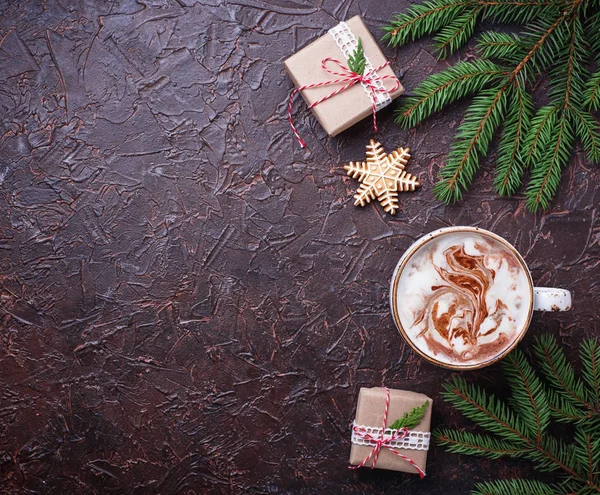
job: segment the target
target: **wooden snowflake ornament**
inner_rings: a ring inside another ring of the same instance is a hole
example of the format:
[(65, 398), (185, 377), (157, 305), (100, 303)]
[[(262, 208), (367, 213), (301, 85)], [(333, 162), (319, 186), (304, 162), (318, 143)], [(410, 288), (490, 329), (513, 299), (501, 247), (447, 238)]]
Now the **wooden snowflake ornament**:
[(404, 171), (406, 165), (410, 159), (409, 148), (400, 148), (387, 155), (380, 143), (370, 140), (366, 150), (367, 162), (351, 162), (344, 166), (347, 174), (360, 181), (361, 183), (354, 197), (356, 206), (364, 206), (372, 200), (377, 198), (386, 212), (394, 215), (398, 207), (398, 192), (413, 191), (420, 185), (419, 179)]

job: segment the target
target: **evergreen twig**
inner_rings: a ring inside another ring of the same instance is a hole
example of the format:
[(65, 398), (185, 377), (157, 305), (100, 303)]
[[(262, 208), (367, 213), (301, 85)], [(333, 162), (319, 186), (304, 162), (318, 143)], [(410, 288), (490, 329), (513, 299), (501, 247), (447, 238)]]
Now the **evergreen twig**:
[[(458, 377), (453, 378), (445, 384), (443, 398), (487, 432), (482, 434), (460, 430), (442, 429), (433, 433), (438, 443), (447, 447), (450, 452), (498, 459), (504, 457), (529, 459), (539, 471), (558, 472), (564, 477), (559, 485), (550, 485), (533, 480), (500, 480), (477, 484), (471, 494), (506, 495), (587, 494), (600, 493), (600, 412), (598, 403), (600, 398), (600, 346), (596, 340), (586, 340), (581, 347), (582, 370), (580, 379), (553, 337), (543, 336), (536, 341), (535, 352), (540, 371), (539, 375), (520, 350), (513, 351), (502, 363), (510, 388), (510, 396), (506, 402)], [(572, 443), (553, 437), (548, 431), (551, 419), (572, 425)]]
[(405, 413), (401, 418), (396, 420), (389, 428), (392, 429), (399, 429), (404, 428), (413, 429), (419, 424), (425, 413), (429, 404), (429, 401), (425, 401), (421, 406), (416, 407)]
[[(469, 188), (482, 159), (489, 153), (493, 137), (500, 132), (494, 185), (498, 194), (510, 196), (520, 188), (527, 169), (532, 169), (526, 190), (527, 206), (531, 211), (547, 208), (557, 191), (563, 169), (570, 160), (575, 140), (580, 139), (589, 161), (600, 162), (600, 123), (592, 112), (600, 109), (600, 4), (597, 0), (428, 0), (394, 17), (384, 29), (384, 38), (393, 46), (399, 46), (427, 35), (434, 35), (434, 46), (440, 58), (445, 58), (465, 45), (474, 34), (478, 23), (483, 20), (522, 26), (518, 35), (487, 31), (479, 35), (477, 45), (478, 59), (453, 65), (441, 72), (430, 76), (417, 87), (396, 112), (396, 121), (404, 128), (412, 127), (461, 98), (473, 95), (473, 102), (468, 109), (434, 190), (437, 197), (445, 203), (457, 202)], [(531, 96), (535, 84), (544, 74), (550, 78), (549, 104), (535, 110)], [(595, 60), (596, 72), (592, 74), (587, 69)]]
[(474, 495), (530, 495), (534, 494), (543, 495), (550, 495), (569, 494), (570, 490), (562, 490), (558, 487), (537, 481), (518, 479), (512, 480), (501, 480), (483, 483), (477, 483), (472, 493)]
[(366, 60), (364, 50), (362, 43), (362, 39), (359, 37), (357, 42), (357, 46), (355, 50), (351, 54), (348, 59), (348, 68), (352, 71), (360, 75), (363, 75), (365, 70)]

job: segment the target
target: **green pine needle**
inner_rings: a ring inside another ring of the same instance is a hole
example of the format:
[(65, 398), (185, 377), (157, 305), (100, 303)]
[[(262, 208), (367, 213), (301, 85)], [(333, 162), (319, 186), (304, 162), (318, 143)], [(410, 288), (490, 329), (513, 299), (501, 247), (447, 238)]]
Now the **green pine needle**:
[(438, 58), (442, 59), (452, 54), (465, 45), (468, 40), (472, 36), (476, 26), (478, 18), (481, 12), (481, 7), (477, 7), (465, 11), (446, 26), (442, 28), (434, 38), (436, 48), (438, 52)]
[[(538, 338), (534, 347), (537, 367), (533, 366), (520, 350), (515, 350), (503, 361), (504, 373), (510, 387), (510, 396), (504, 401), (456, 376), (450, 379), (444, 386), (443, 398), (484, 430), (484, 434), (460, 430), (444, 429), (433, 432), (435, 440), (453, 453), (498, 459), (502, 457), (519, 458), (531, 462), (538, 471), (557, 473), (560, 485), (550, 485), (533, 480), (500, 480), (476, 484), (472, 494), (503, 495), (600, 494), (600, 344), (595, 340), (585, 340), (581, 347), (581, 378), (577, 376), (574, 366), (567, 360), (564, 352), (551, 335)], [(556, 438), (549, 433), (551, 419), (568, 424), (564, 440)]]
[(583, 406), (572, 400), (572, 397), (565, 396), (562, 391), (549, 388), (546, 391), (546, 395), (552, 418), (559, 423), (572, 424), (581, 424), (585, 422), (589, 419), (590, 415)]
[(492, 82), (502, 80), (503, 71), (501, 67), (491, 62), (481, 60), (469, 62), (460, 62), (443, 72), (432, 75), (413, 91), (413, 95), (404, 99), (402, 106), (396, 112), (396, 122), (404, 128), (413, 127), (423, 120), (451, 103), (481, 90)]
[(524, 26), (539, 19), (554, 15), (559, 11), (562, 2), (554, 0), (520, 0), (490, 1), (482, 0), (476, 3), (485, 5), (484, 19), (493, 21), (500, 24), (515, 24)]
[(359, 36), (356, 49), (352, 53), (348, 59), (348, 66), (350, 70), (360, 75), (364, 75), (366, 61), (365, 56), (364, 50), (361, 39)]
[(498, 148), (498, 154), (496, 172), (494, 183), (495, 188), (498, 194), (508, 196), (514, 194), (521, 184), (522, 179), (526, 165), (522, 155), (521, 149), (530, 126), (533, 113), (533, 102), (531, 96), (522, 85), (517, 85), (514, 92), (514, 96), (510, 99), (506, 119), (503, 124), (503, 133)]
[(520, 444), (516, 444), (504, 440), (500, 440), (487, 435), (476, 434), (464, 431), (459, 431), (444, 429), (435, 432), (434, 437), (438, 444), (446, 446), (450, 452), (468, 455), (488, 457), (493, 459), (497, 459), (504, 456), (513, 457), (522, 457), (526, 452)]
[(541, 152), (540, 159), (533, 166), (530, 182), (526, 192), (527, 202), (527, 207), (534, 212), (540, 208), (547, 209), (557, 190), (561, 177), (562, 168), (566, 165), (570, 158), (574, 140), (574, 136), (570, 113), (565, 110), (560, 112), (554, 125), (548, 129), (547, 141), (549, 146), (547, 150)]
[(596, 411), (600, 410), (600, 345), (597, 340), (592, 339), (584, 342), (581, 348), (582, 374), (583, 380), (587, 387), (588, 392), (587, 396), (589, 403), (585, 403), (591, 411)]
[(573, 108), (571, 111), (574, 119), (575, 131), (577, 136), (582, 143), (587, 156), (588, 160), (595, 163), (600, 163), (600, 125), (590, 114), (590, 113)]
[(447, 24), (451, 22), (466, 9), (471, 2), (467, 0), (429, 0), (421, 4), (413, 5), (406, 13), (397, 15), (391, 20), (389, 25), (382, 28), (386, 33), (382, 40), (387, 40), (391, 46), (399, 46), (403, 45), (409, 41), (413, 41), (423, 36), (437, 31)]
[(503, 402), (497, 399), (494, 395), (490, 395), (482, 389), (469, 384), (463, 379), (459, 377), (454, 377), (444, 385), (444, 391), (441, 395), (446, 401), (451, 403), (458, 411), (481, 427), (507, 441), (521, 445), (527, 438), (527, 429), (520, 418)]
[[(575, 370), (567, 360), (565, 355), (553, 336), (544, 336), (538, 339), (534, 349), (540, 365), (540, 371), (543, 377), (550, 387), (546, 392), (549, 403), (553, 411), (553, 417), (559, 422), (579, 424), (595, 414), (594, 406), (589, 403), (586, 394), (584, 382), (575, 376)], [(586, 357), (593, 358), (593, 353), (589, 356), (585, 355), (585, 349), (594, 349), (587, 343), (582, 346), (582, 361), (585, 367), (587, 362)], [(600, 376), (595, 377), (591, 374), (596, 384), (600, 383)], [(598, 356), (598, 365), (600, 365), (600, 356)], [(587, 376), (583, 372), (581, 377)], [(589, 363), (595, 363), (592, 359)]]
[[(586, 19), (584, 28), (587, 33), (598, 33), (600, 30), (600, 2), (597, 0), (594, 2), (590, 2), (590, 4), (585, 6), (588, 8), (586, 14), (591, 14)], [(595, 56), (595, 61), (598, 67), (600, 60), (600, 36), (592, 36), (589, 40), (591, 48)]]
[(532, 164), (540, 161), (548, 149), (550, 138), (550, 129), (556, 125), (556, 121), (559, 108), (555, 106), (549, 105), (539, 109), (532, 120), (522, 145), (521, 151), (522, 157), (526, 166), (532, 166)]
[(501, 480), (483, 483), (476, 483), (471, 495), (565, 495), (569, 493), (569, 490), (562, 490), (558, 487), (537, 481), (520, 479), (515, 479), (511, 480)]
[(440, 178), (433, 191), (437, 198), (446, 203), (450, 203), (460, 200), (464, 191), (471, 185), (475, 173), (479, 167), (479, 157), (486, 154), (495, 131), (505, 118), (511, 87), (505, 84), (504, 86), (483, 90), (474, 98), (460, 127), (455, 141), (448, 156), (447, 163), (440, 173)]
[(536, 441), (541, 442), (542, 434), (548, 426), (550, 419), (550, 410), (545, 392), (542, 383), (536, 375), (533, 368), (520, 350), (516, 349), (503, 362), (505, 374), (512, 393), (510, 403), (513, 407), (518, 409), (524, 425), (527, 429), (527, 436), (536, 438)]
[(425, 401), (423, 405), (416, 407), (405, 413), (401, 418), (396, 420), (389, 428), (392, 429), (398, 429), (405, 428), (412, 429), (416, 427), (421, 421), (426, 411), (430, 401)]
[(514, 55), (519, 49), (522, 43), (518, 35), (505, 33), (499, 33), (491, 31), (481, 34), (477, 43), (477, 50), (483, 59), (494, 59), (506, 63), (513, 63), (518, 64), (520, 59)]
[[(600, 124), (591, 111), (600, 110), (600, 71), (590, 74), (588, 68), (593, 65), (600, 66), (600, 0), (427, 0), (394, 17), (384, 29), (384, 38), (393, 46), (400, 46), (427, 35), (433, 35), (434, 46), (440, 58), (446, 58), (467, 44), (482, 21), (489, 21), (489, 25), (509, 23), (520, 26), (518, 33), (510, 34), (484, 30), (477, 40), (478, 59), (458, 62), (441, 72), (430, 76), (407, 96), (396, 113), (396, 122), (404, 128), (411, 128), (460, 99), (471, 95), (473, 103), (468, 109), (434, 190), (437, 197), (446, 204), (459, 201), (470, 187), (483, 158), (491, 152), (490, 142), (501, 126), (502, 132), (496, 155), (495, 189), (499, 194), (510, 196), (520, 188), (527, 169), (532, 169), (526, 192), (526, 205), (532, 211), (548, 208), (559, 187), (562, 171), (570, 160), (576, 139), (580, 140), (590, 162), (600, 162)], [(543, 75), (550, 79), (548, 94), (550, 104), (534, 110), (531, 94)]]
[(584, 96), (585, 103), (587, 108), (597, 111), (600, 109), (600, 70), (594, 73), (590, 78), (586, 85)]
[(596, 437), (580, 428), (576, 428), (574, 436), (575, 441), (574, 454), (579, 465), (582, 471), (586, 474), (589, 479), (593, 479), (600, 462), (600, 438)]

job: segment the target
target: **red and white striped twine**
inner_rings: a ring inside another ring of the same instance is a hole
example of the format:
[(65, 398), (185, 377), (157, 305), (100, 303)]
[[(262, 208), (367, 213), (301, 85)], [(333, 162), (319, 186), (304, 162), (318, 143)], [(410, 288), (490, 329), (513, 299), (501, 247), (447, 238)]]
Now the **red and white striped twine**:
[(388, 413), (390, 400), (390, 390), (385, 386), (386, 398), (381, 435), (377, 438), (373, 436), (363, 427), (358, 425), (354, 425), (353, 429), (356, 435), (360, 437), (375, 443), (375, 445), (367, 457), (357, 466), (349, 466), (350, 469), (357, 469), (363, 467), (373, 457), (371, 468), (374, 469), (382, 447), (384, 447), (397, 456), (411, 464), (418, 472), (421, 478), (424, 478), (425, 472), (411, 459), (394, 449), (389, 445), (392, 441), (404, 438), (409, 434), (409, 428), (404, 428), (394, 431), (390, 436), (386, 437), (385, 434)]
[[(328, 73), (340, 77), (336, 79), (301, 86), (293, 90), (290, 95), (288, 106), (288, 119), (292, 129), (302, 148), (306, 146), (294, 125), (292, 116), (293, 110), (293, 100), (295, 95), (299, 92), (304, 90), (345, 83), (347, 83), (309, 105), (307, 109), (312, 109), (317, 105), (348, 89), (359, 82), (365, 84), (371, 92), (371, 99), (374, 131), (377, 132), (376, 115), (376, 106), (375, 102), (377, 93), (391, 93), (397, 90), (400, 85), (399, 79), (393, 75), (380, 75), (376, 73), (388, 65), (388, 61), (382, 64), (378, 67), (370, 70), (361, 75), (353, 71), (336, 59), (331, 57), (327, 57), (321, 61), (322, 68)], [(383, 88), (377, 86), (377, 83), (386, 79), (394, 79), (396, 84), (390, 89)], [(341, 72), (327, 68), (327, 62), (332, 62), (338, 65)]]

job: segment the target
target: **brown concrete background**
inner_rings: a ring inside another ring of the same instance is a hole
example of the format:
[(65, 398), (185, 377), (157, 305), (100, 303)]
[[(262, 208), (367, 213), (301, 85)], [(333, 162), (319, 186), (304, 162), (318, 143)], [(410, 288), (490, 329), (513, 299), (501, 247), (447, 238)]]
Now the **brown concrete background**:
[[(534, 336), (550, 330), (570, 347), (599, 330), (596, 320), (600, 230), (597, 215), (599, 171), (576, 152), (551, 209), (541, 216), (525, 212), (523, 195), (499, 200), (492, 191), (493, 166), (487, 161), (463, 204), (443, 207), (432, 196), (433, 185), (465, 106), (460, 103), (408, 133), (395, 126), (390, 108), (379, 113), (379, 138), (388, 149), (407, 144), (414, 150), (409, 170), (424, 184), (417, 192), (402, 194), (399, 214), (391, 218), (379, 206), (353, 207), (352, 196), (358, 183), (345, 175), (343, 163), (361, 159), (373, 129), (368, 119), (330, 140), (303, 108), (296, 121), (311, 150), (299, 150), (284, 115), (291, 85), (281, 62), (338, 22), (359, 13), (377, 38), (383, 21), (409, 4), (405, 1), (117, 0), (0, 2), (0, 445), (0, 492), (36, 494), (323, 493), (463, 494), (478, 480), (532, 475), (528, 462), (488, 461), (452, 455), (434, 447), (430, 453), (427, 479), (384, 471), (348, 471), (349, 431), (359, 387), (381, 385), (424, 392), (436, 399), (433, 426), (471, 425), (439, 400), (442, 380), (451, 374), (416, 357), (397, 335), (388, 310), (388, 284), (397, 259), (416, 237), (445, 225), (477, 225), (503, 235), (522, 252), (538, 284), (571, 288), (576, 302), (572, 313), (536, 315), (523, 347), (528, 350)], [(408, 91), (429, 74), (447, 66), (437, 62), (425, 40), (400, 50), (385, 49)], [(501, 366), (465, 376), (504, 393)]]

